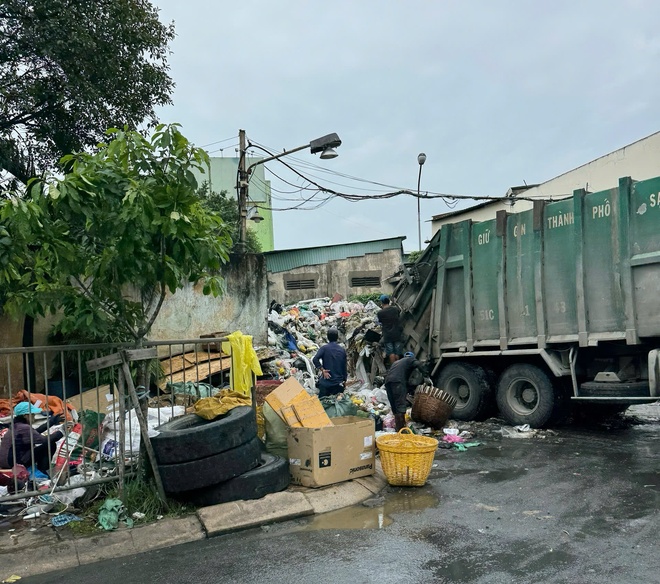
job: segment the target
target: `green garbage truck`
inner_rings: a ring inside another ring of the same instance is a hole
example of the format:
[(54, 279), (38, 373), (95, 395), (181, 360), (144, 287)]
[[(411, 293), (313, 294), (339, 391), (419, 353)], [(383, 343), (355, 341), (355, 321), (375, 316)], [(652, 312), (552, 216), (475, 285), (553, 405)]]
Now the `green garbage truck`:
[(391, 296), (400, 308), (406, 348), (430, 363), (434, 383), (458, 398), (453, 417), (462, 420), (479, 420), (498, 411), (511, 425), (547, 426), (562, 416), (573, 403), (586, 412), (614, 412), (635, 404), (660, 401), (660, 177), (642, 181), (622, 178), (615, 188), (591, 194), (582, 189), (558, 201), (534, 201), (532, 208), (521, 212), (501, 210), (494, 219), (477, 222), (469, 220), (443, 225), (415, 263), (404, 265), (403, 277)]

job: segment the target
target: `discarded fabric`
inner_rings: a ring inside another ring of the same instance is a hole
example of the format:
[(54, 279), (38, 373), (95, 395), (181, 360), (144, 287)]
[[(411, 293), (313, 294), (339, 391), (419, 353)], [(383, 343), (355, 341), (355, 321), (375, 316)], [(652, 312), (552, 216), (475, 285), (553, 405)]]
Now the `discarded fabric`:
[(72, 522), (77, 521), (82, 521), (81, 518), (71, 513), (64, 513), (59, 515), (58, 515), (51, 518), (51, 524), (55, 527), (60, 527)]
[(197, 415), (207, 420), (212, 420), (238, 406), (250, 406), (252, 401), (250, 395), (247, 396), (240, 392), (223, 389), (215, 396), (198, 400), (194, 405), (194, 410)]

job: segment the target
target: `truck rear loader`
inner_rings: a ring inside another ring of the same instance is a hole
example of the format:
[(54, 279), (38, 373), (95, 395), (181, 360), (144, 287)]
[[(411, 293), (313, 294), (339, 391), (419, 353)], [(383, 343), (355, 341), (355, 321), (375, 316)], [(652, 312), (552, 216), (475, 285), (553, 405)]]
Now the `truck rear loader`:
[(465, 221), (443, 225), (415, 263), (404, 266), (404, 276), (393, 292), (393, 301), (400, 307), (405, 345), (420, 359), (430, 362), (434, 383), (459, 399), (452, 417), (462, 420), (481, 419), (495, 413), (495, 405), (510, 424), (541, 427), (554, 423), (572, 404), (581, 404), (583, 410), (595, 413), (621, 411), (630, 405), (660, 401), (660, 177), (642, 181), (622, 178), (616, 188), (594, 193), (579, 190), (559, 201), (533, 201), (533, 208), (520, 212), (499, 211), (494, 219), (479, 222)]

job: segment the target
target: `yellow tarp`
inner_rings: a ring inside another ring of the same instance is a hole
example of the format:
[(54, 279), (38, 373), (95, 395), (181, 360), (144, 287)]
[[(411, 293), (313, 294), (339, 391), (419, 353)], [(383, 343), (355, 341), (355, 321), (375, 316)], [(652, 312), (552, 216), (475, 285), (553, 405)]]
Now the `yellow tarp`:
[[(263, 375), (258, 357), (253, 347), (251, 335), (244, 335), (239, 330), (228, 335), (232, 361), (231, 366), (231, 387), (233, 391), (246, 396), (250, 396), (253, 383), (253, 374), (258, 376)], [(224, 348), (223, 346), (223, 351), (230, 352)]]
[(224, 389), (214, 396), (207, 398), (203, 398), (197, 401), (193, 406), (196, 414), (207, 420), (211, 420), (226, 413), (232, 409), (239, 406), (251, 406), (251, 397), (229, 389)]

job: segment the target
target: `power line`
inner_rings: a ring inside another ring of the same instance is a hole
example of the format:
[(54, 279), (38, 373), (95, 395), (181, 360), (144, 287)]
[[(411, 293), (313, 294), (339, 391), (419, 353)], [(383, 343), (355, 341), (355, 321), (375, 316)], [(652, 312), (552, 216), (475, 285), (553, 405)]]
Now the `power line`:
[[(460, 200), (485, 201), (511, 201), (512, 197), (481, 195), (468, 195), (452, 193), (445, 193), (430, 191), (419, 193), (415, 190), (397, 187), (334, 172), (334, 174), (362, 182), (393, 189), (392, 191), (373, 194), (364, 194), (350, 193), (323, 186), (299, 170), (293, 165), (278, 157), (278, 161), (311, 186), (300, 187), (285, 180), (269, 170), (275, 176), (287, 184), (296, 188), (307, 191), (314, 190), (315, 194), (304, 200), (298, 205), (284, 209), (270, 208), (274, 211), (298, 209), (303, 210), (313, 210), (327, 203), (331, 198), (335, 197), (351, 202), (360, 202), (370, 200), (384, 200), (404, 195), (427, 200), (441, 199), (450, 208), (454, 208)], [(516, 196), (513, 201), (533, 201), (537, 200), (550, 201), (559, 200), (566, 197), (549, 197), (545, 198), (537, 197)], [(326, 195), (322, 201), (316, 201), (315, 207), (302, 209), (305, 203), (314, 199), (317, 194), (322, 194)], [(275, 155), (270, 150), (253, 141), (249, 141), (248, 148), (256, 148), (264, 151), (271, 156)], [(299, 159), (291, 157), (300, 166), (310, 166), (309, 163), (299, 161)], [(317, 169), (322, 169), (322, 167), (313, 167)]]
[(200, 148), (204, 148), (225, 142), (232, 140), (236, 140), (236, 136), (231, 137), (213, 142), (200, 146)]

